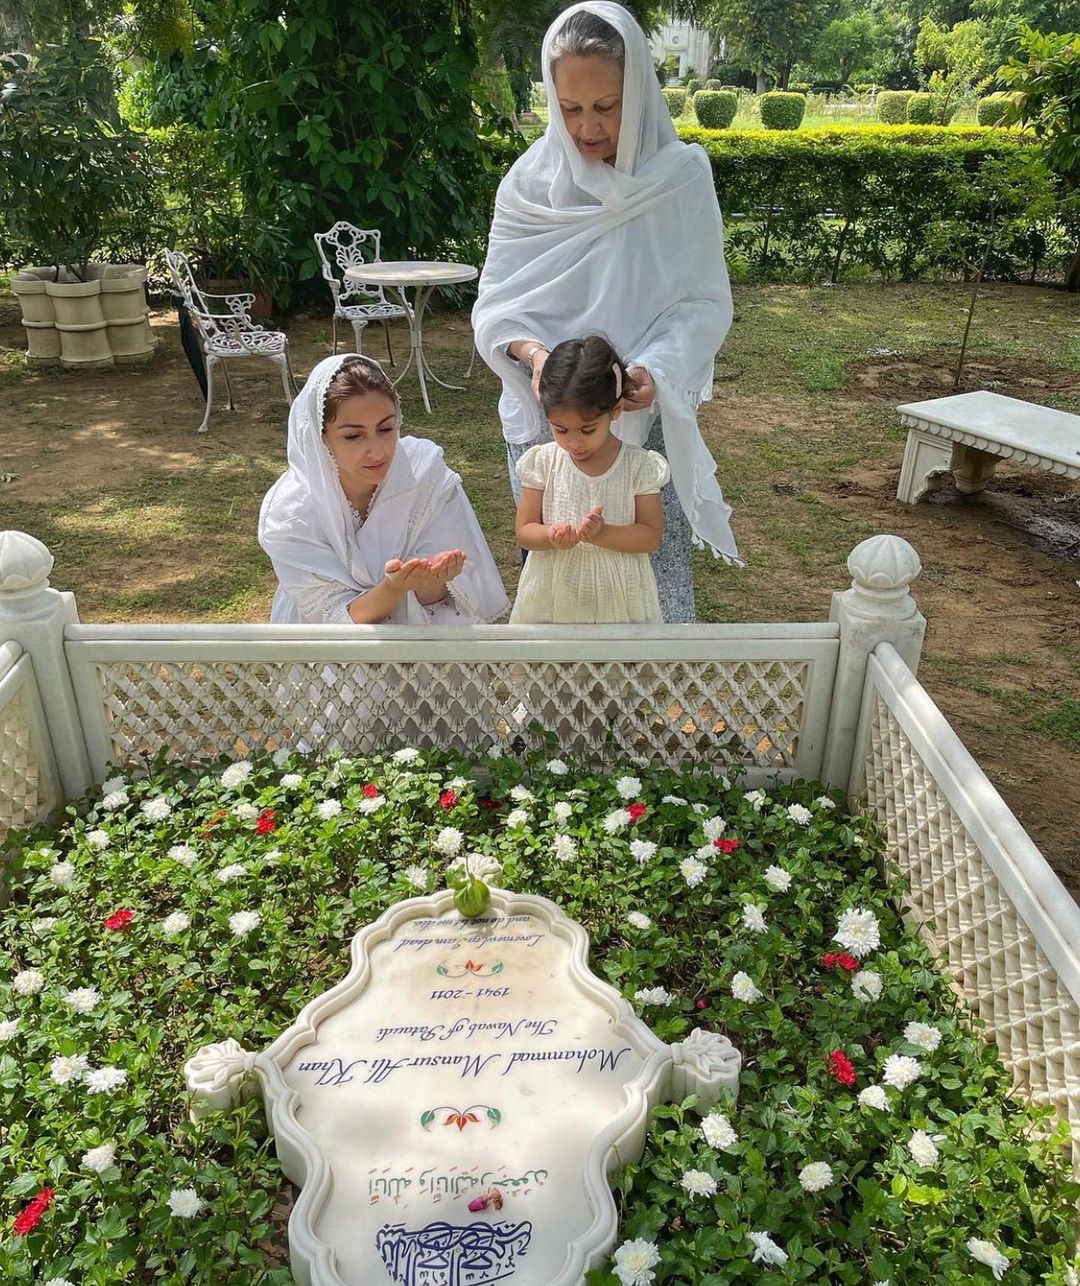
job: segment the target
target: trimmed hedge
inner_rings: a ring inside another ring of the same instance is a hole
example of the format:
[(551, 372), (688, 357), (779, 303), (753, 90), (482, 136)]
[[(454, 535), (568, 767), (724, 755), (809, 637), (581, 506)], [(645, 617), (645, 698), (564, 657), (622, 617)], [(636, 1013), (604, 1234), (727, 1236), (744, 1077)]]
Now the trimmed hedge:
[(717, 91), (703, 90), (694, 96), (693, 102), (695, 114), (702, 127), (709, 129), (727, 129), (731, 124), (738, 109), (738, 96), (732, 91)]
[(1002, 126), (1014, 101), (1013, 95), (1009, 93), (994, 93), (981, 98), (977, 105), (977, 116), (978, 124), (982, 126)]
[(704, 88), (710, 91), (718, 91), (724, 89), (725, 87), (719, 79), (710, 78), (705, 81)]
[(670, 87), (662, 90), (670, 114), (673, 119), (677, 119), (684, 114), (688, 96), (686, 89), (679, 87)]
[(705, 86), (704, 80), (697, 78), (690, 78), (687, 82), (685, 87), (690, 98), (692, 99), (694, 95), (702, 90)]
[(797, 130), (802, 122), (806, 106), (806, 98), (803, 94), (775, 91), (761, 95), (759, 101), (762, 125), (768, 130)]
[[(727, 226), (727, 259), (736, 275), (757, 279), (838, 280), (849, 272), (908, 281), (932, 275), (962, 275), (983, 246), (990, 213), (974, 179), (988, 163), (1014, 158), (1037, 147), (1027, 135), (971, 126), (869, 126), (777, 132), (680, 127), (680, 138), (703, 145), (710, 159), (719, 201)], [(1029, 280), (1036, 271), (1059, 271), (1071, 245), (1060, 224), (1052, 221), (1016, 224), (996, 249), (988, 268), (993, 276)], [(961, 236), (936, 236), (946, 223)]]
[(912, 95), (912, 91), (904, 90), (894, 91), (884, 90), (878, 93), (876, 101), (878, 118), (884, 124), (907, 124), (907, 114), (908, 102)]

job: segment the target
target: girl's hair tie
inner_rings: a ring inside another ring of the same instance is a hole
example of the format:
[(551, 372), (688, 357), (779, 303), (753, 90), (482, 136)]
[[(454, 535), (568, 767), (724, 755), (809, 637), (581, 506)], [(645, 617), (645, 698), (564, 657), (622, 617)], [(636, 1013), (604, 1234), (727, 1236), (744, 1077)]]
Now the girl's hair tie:
[(623, 373), (620, 365), (617, 362), (611, 367), (615, 377), (616, 393), (616, 399), (621, 401), (623, 382)]

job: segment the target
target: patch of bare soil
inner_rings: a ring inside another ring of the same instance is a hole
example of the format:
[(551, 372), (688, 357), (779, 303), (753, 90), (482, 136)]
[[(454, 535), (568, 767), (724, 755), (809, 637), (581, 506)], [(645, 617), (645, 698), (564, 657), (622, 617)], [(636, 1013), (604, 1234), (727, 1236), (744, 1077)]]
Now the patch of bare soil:
[(1080, 392), (1080, 372), (1053, 367), (1028, 359), (1002, 357), (989, 361), (971, 359), (965, 362), (960, 388), (953, 387), (958, 352), (932, 352), (916, 358), (887, 354), (854, 362), (848, 368), (846, 392), (867, 400), (879, 400), (897, 404), (943, 396), (953, 393), (988, 389), (1006, 395), (1039, 402), (1054, 393)]

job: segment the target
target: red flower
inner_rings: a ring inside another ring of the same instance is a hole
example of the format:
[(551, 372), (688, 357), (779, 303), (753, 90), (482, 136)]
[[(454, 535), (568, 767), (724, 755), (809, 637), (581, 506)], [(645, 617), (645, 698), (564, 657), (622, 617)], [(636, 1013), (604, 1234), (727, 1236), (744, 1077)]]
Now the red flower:
[(39, 1192), (16, 1218), (13, 1227), (14, 1234), (19, 1236), (28, 1234), (35, 1228), (54, 1199), (54, 1191), (49, 1188), (44, 1188)]
[(205, 835), (215, 830), (220, 821), (228, 815), (228, 809), (219, 809), (213, 814), (211, 818), (200, 830), (200, 835)]
[(648, 810), (645, 804), (638, 802), (630, 805), (627, 810), (630, 816), (631, 824), (636, 825), (646, 814)]
[(105, 918), (104, 925), (107, 929), (115, 931), (120, 931), (126, 928), (134, 919), (134, 913), (131, 909), (121, 908), (111, 915)]
[(500, 806), (499, 801), (490, 797), (486, 797), (479, 800), (479, 805), (481, 808), (489, 811), (498, 809)]
[(722, 838), (718, 838), (713, 841), (714, 847), (728, 856), (740, 847), (741, 841), (735, 838), (728, 839)]
[(451, 810), (458, 804), (458, 796), (456, 791), (448, 789), (439, 794), (439, 806), (445, 810)]
[(696, 1008), (703, 1011), (707, 1006), (707, 1001), (703, 998), (699, 998), (696, 1002)]
[(275, 810), (269, 807), (262, 810), (259, 815), (257, 821), (257, 834), (264, 835), (271, 833), (277, 829), (277, 824), (275, 820)]
[(860, 966), (858, 960), (847, 953), (827, 953), (821, 957), (821, 964), (827, 969), (834, 970), (838, 968), (853, 972), (858, 970)]
[(826, 1067), (828, 1074), (840, 1083), (851, 1088), (856, 1083), (857, 1073), (852, 1063), (841, 1050), (834, 1050), (829, 1054)]
[(370, 782), (363, 785), (362, 792), (364, 797), (369, 799), (377, 797), (380, 793), (380, 788), (375, 784)]

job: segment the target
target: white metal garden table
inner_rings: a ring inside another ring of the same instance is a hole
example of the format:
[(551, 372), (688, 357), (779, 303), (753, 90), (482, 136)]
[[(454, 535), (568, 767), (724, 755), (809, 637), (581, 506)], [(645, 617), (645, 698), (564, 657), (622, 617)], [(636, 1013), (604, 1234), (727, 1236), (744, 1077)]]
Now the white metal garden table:
[[(423, 317), (430, 295), (437, 287), (467, 282), (476, 278), (479, 272), (474, 266), (450, 262), (428, 261), (381, 261), (347, 268), (343, 275), (347, 281), (368, 286), (381, 286), (393, 292), (407, 310), (410, 328), (410, 356), (403, 370), (394, 382), (396, 388), (415, 360), (422, 397), (427, 413), (431, 413), (427, 384), (428, 377), (447, 389), (463, 391), (463, 387), (446, 383), (435, 374), (423, 350)], [(406, 293), (410, 288), (415, 291), (414, 302), (410, 305)], [(472, 373), (472, 360), (465, 377)]]

